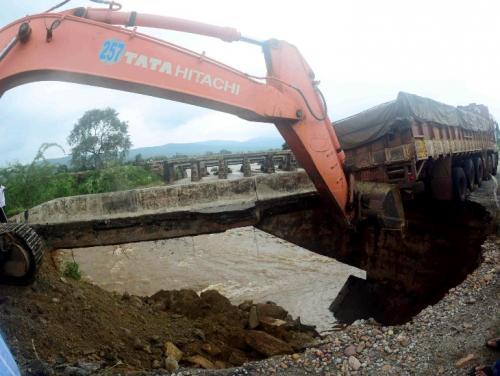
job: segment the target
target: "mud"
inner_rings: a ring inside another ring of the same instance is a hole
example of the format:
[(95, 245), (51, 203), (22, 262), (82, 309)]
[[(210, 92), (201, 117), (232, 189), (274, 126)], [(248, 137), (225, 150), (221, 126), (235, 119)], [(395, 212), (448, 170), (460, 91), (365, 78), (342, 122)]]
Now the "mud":
[[(100, 369), (108, 368), (110, 372), (139, 371), (166, 366), (165, 346), (170, 342), (181, 350), (180, 365), (210, 368), (223, 368), (269, 357), (273, 355), (300, 351), (313, 339), (315, 332), (298, 320), (294, 320), (282, 309), (273, 304), (256, 305), (245, 303), (237, 307), (217, 292), (208, 290), (198, 294), (192, 290), (172, 291), (161, 291), (148, 298), (110, 293), (87, 283), (62, 279), (51, 261), (47, 259), (32, 288), (5, 287), (0, 294), (0, 326), (22, 367), (27, 370), (37, 358), (49, 364), (52, 370), (64, 374), (69, 367), (83, 363), (97, 364)], [(398, 323), (407, 321), (426, 306), (435, 303), (452, 287), (457, 285), (481, 263), (481, 245), (493, 227), (490, 213), (482, 206), (470, 201), (461, 206), (416, 202), (407, 207), (408, 229), (404, 236), (394, 232), (379, 231), (374, 224), (367, 226), (362, 234), (369, 239), (368, 246), (355, 248), (353, 260), (368, 271), (367, 282), (380, 288), (373, 302), (378, 308), (368, 314), (383, 323)]]
[[(47, 364), (58, 374), (63, 374), (65, 369), (79, 363), (97, 364), (100, 368), (115, 367), (110, 371), (127, 369), (139, 371), (165, 365), (165, 344), (170, 341), (183, 352), (179, 365), (193, 366), (193, 356), (207, 360), (212, 367), (222, 368), (241, 364), (246, 361), (262, 359), (270, 355), (298, 352), (317, 335), (314, 330), (291, 318), (284, 309), (272, 304), (264, 305), (284, 314), (277, 323), (268, 318), (265, 324), (261, 321), (273, 314), (259, 310), (257, 322), (249, 328), (250, 302), (240, 307), (232, 305), (228, 299), (211, 289), (199, 295), (192, 290), (162, 291), (149, 298), (111, 293), (91, 284), (62, 277), (49, 257), (45, 261), (32, 287), (3, 287), (0, 296), (0, 328), (25, 374), (37, 359)], [(269, 351), (259, 339), (266, 334), (278, 344)]]
[[(407, 218), (407, 228), (403, 234), (393, 231), (384, 231), (373, 225), (366, 226), (361, 232), (357, 251), (360, 253), (361, 268), (367, 270), (367, 280), (350, 278), (330, 308), (340, 321), (347, 323), (360, 319), (375, 318), (378, 322), (388, 325), (404, 324), (426, 307), (438, 303), (449, 289), (458, 285), (481, 264), (481, 246), (495, 229), (494, 217), (488, 207), (473, 201), (467, 201), (462, 204), (424, 200), (405, 203), (405, 211)], [(482, 198), (483, 192), (479, 191), (475, 197)]]

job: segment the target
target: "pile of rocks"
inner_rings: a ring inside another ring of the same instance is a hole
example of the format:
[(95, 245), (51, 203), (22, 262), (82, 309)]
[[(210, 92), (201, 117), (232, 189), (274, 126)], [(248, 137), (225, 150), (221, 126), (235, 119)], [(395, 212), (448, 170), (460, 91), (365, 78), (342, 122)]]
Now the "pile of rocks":
[[(466, 373), (466, 368), (479, 364), (487, 364), (492, 362), (497, 354), (488, 350), (484, 346), (485, 339), (491, 336), (500, 334), (500, 255), (498, 248), (500, 240), (491, 239), (483, 245), (484, 263), (460, 285), (452, 289), (440, 302), (421, 311), (411, 322), (397, 326), (383, 326), (371, 319), (357, 321), (350, 326), (338, 325), (330, 335), (315, 341), (314, 345), (303, 352), (247, 364), (242, 367), (216, 372), (221, 375), (278, 375), (386, 375), (462, 375)], [(196, 371), (191, 370), (178, 373), (178, 375), (201, 374)]]
[[(215, 291), (207, 291), (196, 297), (191, 290), (162, 292), (152, 297), (161, 309), (172, 309), (198, 318), (202, 316), (217, 320), (213, 314), (207, 314), (210, 310), (225, 313), (233, 311), (232, 319), (239, 318), (240, 327), (235, 327), (234, 321), (226, 320), (239, 338), (240, 345), (231, 348), (217, 340), (213, 340), (213, 333), (208, 332), (212, 340), (208, 340), (205, 332), (199, 329), (194, 329), (202, 342), (200, 346), (187, 346), (189, 353), (182, 352), (173, 342), (165, 342), (164, 347), (164, 360), (154, 360), (152, 367), (174, 371), (178, 369), (180, 364), (206, 369), (220, 369), (229, 368), (236, 364), (242, 364), (255, 357), (269, 357), (286, 354), (291, 354), (304, 348), (317, 334), (313, 327), (301, 324), (299, 319), (293, 320), (286, 310), (272, 302), (260, 304), (255, 304), (251, 301), (246, 301), (236, 308), (230, 304), (228, 300)], [(205, 307), (205, 314), (199, 312), (208, 300), (218, 303), (213, 306)], [(185, 311), (189, 305), (190, 311)]]

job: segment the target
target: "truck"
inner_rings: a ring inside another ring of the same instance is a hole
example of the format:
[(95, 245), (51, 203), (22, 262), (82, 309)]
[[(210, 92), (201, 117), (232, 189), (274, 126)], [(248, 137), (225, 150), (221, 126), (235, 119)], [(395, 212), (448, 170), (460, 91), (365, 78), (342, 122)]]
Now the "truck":
[(468, 192), (472, 191), (491, 175), (496, 175), (498, 164), (498, 150), (496, 137), (497, 123), (486, 106), (475, 104), (455, 107), (413, 94), (400, 92), (395, 100), (374, 107), (334, 123), (334, 127), (346, 155), (345, 168), (353, 173), (356, 180), (394, 184), (398, 186), (404, 198), (410, 199), (425, 193), (431, 199), (465, 201)]

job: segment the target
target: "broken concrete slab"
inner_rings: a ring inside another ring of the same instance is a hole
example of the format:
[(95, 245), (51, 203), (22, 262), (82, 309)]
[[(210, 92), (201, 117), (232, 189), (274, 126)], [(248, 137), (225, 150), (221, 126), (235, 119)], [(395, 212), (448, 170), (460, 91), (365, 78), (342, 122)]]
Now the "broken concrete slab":
[[(58, 198), (37, 206), (28, 211), (28, 223), (33, 225), (62, 223), (135, 217), (145, 215), (166, 213), (182, 211), (198, 211), (202, 209), (238, 204), (246, 204), (278, 197), (317, 192), (312, 183), (304, 171), (299, 171), (231, 180), (172, 186), (163, 186), (99, 194), (86, 195)], [(24, 215), (20, 214), (14, 217), (15, 222), (25, 222)]]
[[(109, 193), (59, 198), (40, 205), (30, 210), (27, 217), (29, 223), (53, 248), (68, 248), (162, 239), (219, 232), (232, 228), (258, 224), (263, 217), (277, 213), (291, 212), (318, 206), (318, 194), (304, 171), (245, 178), (176, 186), (164, 186)], [(18, 222), (25, 222), (25, 215), (19, 215), (14, 218)]]

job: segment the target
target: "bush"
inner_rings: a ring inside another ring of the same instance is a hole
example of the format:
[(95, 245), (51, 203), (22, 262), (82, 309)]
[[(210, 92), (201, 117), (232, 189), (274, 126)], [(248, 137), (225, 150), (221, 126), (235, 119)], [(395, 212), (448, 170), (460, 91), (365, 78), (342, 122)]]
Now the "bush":
[(58, 173), (58, 168), (45, 162), (28, 165), (15, 164), (0, 170), (0, 181), (6, 188), (6, 214), (10, 216), (21, 212), (42, 203), (60, 197), (72, 196), (81, 194), (100, 193), (130, 189), (147, 186), (162, 184), (160, 177), (140, 166), (127, 165), (123, 166), (116, 166), (105, 169), (86, 172), (78, 175), (70, 173)]
[(128, 165), (123, 166), (118, 166), (100, 170), (89, 172), (78, 187), (78, 192), (81, 194), (98, 193), (110, 192), (130, 189), (138, 187), (150, 186), (154, 184), (160, 184), (161, 180), (160, 177), (140, 166)]
[(71, 278), (75, 280), (80, 280), (81, 278), (81, 274), (79, 268), (79, 264), (75, 261), (71, 261), (73, 262), (66, 262), (65, 265), (64, 272), (64, 276)]
[(0, 181), (5, 185), (6, 189), (5, 193), (7, 206), (6, 211), (8, 216), (20, 212), (36, 205), (50, 200), (56, 197), (71, 195), (76, 190), (76, 183), (75, 179), (67, 174), (56, 174), (57, 168), (45, 162), (41, 163), (36, 163), (26, 166), (19, 164), (10, 165), (8, 168), (0, 169)]

